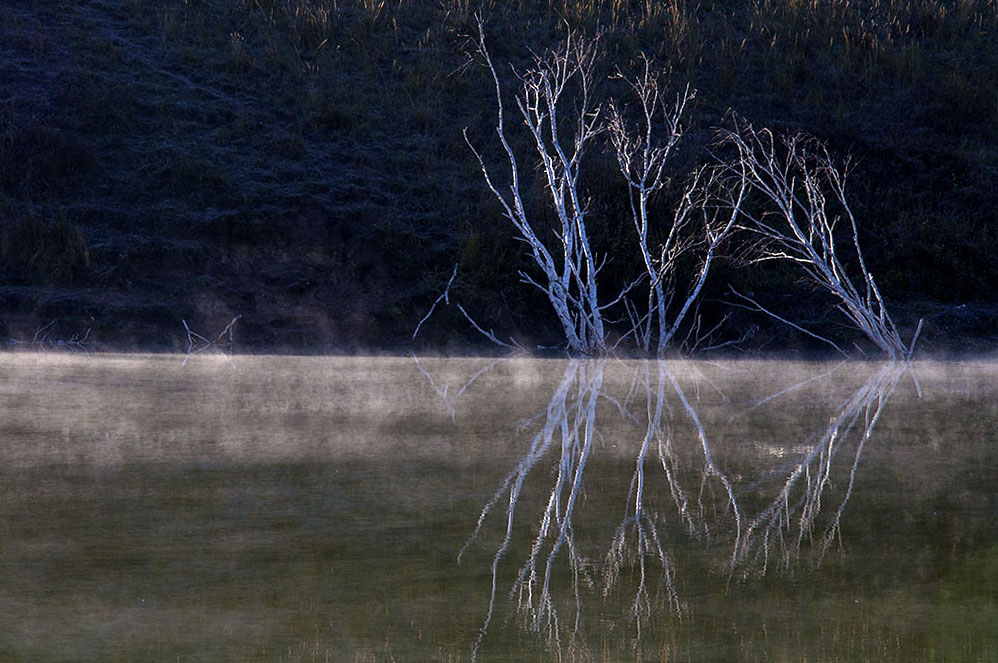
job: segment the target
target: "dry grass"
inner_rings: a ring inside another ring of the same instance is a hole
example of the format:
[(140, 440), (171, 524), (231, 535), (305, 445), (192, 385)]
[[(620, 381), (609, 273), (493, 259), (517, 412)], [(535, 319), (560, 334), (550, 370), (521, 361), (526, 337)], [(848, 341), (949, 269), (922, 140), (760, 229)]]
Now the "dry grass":
[[(485, 17), (496, 61), (517, 63), (557, 41), (565, 23), (590, 33), (603, 30), (607, 69), (630, 66), (639, 51), (650, 51), (678, 83), (689, 80), (699, 91), (688, 160), (700, 159), (712, 127), (732, 108), (762, 127), (804, 129), (859, 157), (852, 185), (870, 260), (885, 290), (904, 298), (958, 303), (976, 298), (995, 299), (987, 284), (998, 280), (998, 238), (991, 195), (998, 173), (998, 13), (994, 0), (721, 1), (525, 0), (515, 3), (462, 0), (164, 0), (118, 3), (94, 0), (57, 7), (57, 3), (6, 5), (0, 12), (0, 42), (13, 95), (0, 108), (0, 193), (6, 227), (16, 227), (32, 213), (54, 219), (61, 209), (91, 247), (90, 262), (106, 287), (117, 287), (138, 241), (200, 243), (213, 256), (209, 274), (230, 311), (277, 319), (279, 312), (261, 303), (291, 301), (238, 262), (218, 256), (292, 254), (306, 246), (313, 265), (330, 275), (318, 291), (354, 290), (347, 299), (316, 302), (338, 320), (361, 320), (390, 346), (405, 338), (462, 253), (470, 258), (461, 273), (486, 317), (498, 311), (504, 325), (523, 327), (530, 311), (504, 300), (502, 291), (516, 283), (517, 250), (495, 233), (497, 212), (459, 135), (465, 125), (473, 136), (488, 136), (492, 100), (478, 68), (466, 66), (465, 44), (476, 11)], [(204, 276), (175, 270), (136, 278), (149, 297), (177, 307), (177, 319), (198, 313), (166, 285)], [(596, 169), (591, 193), (608, 247), (621, 240), (613, 230), (626, 211), (612, 205), (616, 185)], [(264, 311), (247, 311), (243, 301), (252, 294)], [(547, 330), (528, 321), (527, 334), (543, 337)], [(340, 339), (362, 331), (343, 323)]]

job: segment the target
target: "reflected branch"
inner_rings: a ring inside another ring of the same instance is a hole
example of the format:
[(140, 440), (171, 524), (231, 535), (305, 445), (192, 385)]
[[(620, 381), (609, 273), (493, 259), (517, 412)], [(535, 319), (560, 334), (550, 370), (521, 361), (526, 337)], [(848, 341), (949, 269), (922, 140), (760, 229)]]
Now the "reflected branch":
[[(555, 560), (563, 545), (568, 543), (568, 557), (574, 580), (578, 578), (581, 561), (574, 547), (572, 524), (572, 517), (581, 488), (585, 466), (591, 454), (595, 432), (596, 407), (603, 381), (605, 360), (574, 362), (578, 369), (576, 405), (570, 412), (567, 408), (554, 411), (560, 415), (558, 421), (552, 421), (550, 408), (546, 429), (552, 429), (557, 425), (561, 432), (561, 454), (556, 481), (552, 490), (528, 559), (521, 569), (519, 578), (512, 592), (518, 596), (518, 606), (532, 613), (535, 629), (540, 630), (547, 616), (547, 627), (552, 627), (557, 615), (551, 597), (551, 575)], [(538, 590), (537, 563), (549, 535), (555, 531), (557, 535), (548, 552), (544, 567), (543, 580)], [(575, 597), (578, 605), (578, 586), (575, 582)]]
[[(506, 476), (502, 484), (481, 512), (475, 529), (458, 554), (459, 563), (469, 546), (478, 536), (487, 517), (505, 493), (509, 493), (505, 534), (492, 560), (491, 589), (486, 619), (473, 646), (472, 660), (475, 660), (478, 650), (491, 622), (495, 604), (499, 564), (509, 547), (512, 537), (516, 508), (524, 482), (536, 464), (547, 452), (560, 431), (562, 440), (563, 460), (559, 473), (559, 482), (564, 471), (564, 457), (566, 448), (571, 448), (567, 421), (572, 402), (570, 398), (571, 390), (577, 379), (581, 363), (574, 361), (567, 363), (562, 379), (547, 407), (547, 413), (543, 427), (533, 438), (530, 449), (514, 470)], [(547, 534), (560, 492), (557, 484), (542, 518), (537, 541), (526, 566), (536, 579), (536, 562), (540, 549)], [(565, 536), (569, 536), (570, 513), (567, 518), (563, 517)], [(519, 583), (522, 589), (525, 573), (521, 571)], [(534, 584), (528, 584), (527, 591), (532, 591)], [(602, 383), (602, 363), (600, 363), (600, 379)], [(556, 615), (550, 612), (552, 620), (556, 620)], [(532, 594), (528, 604), (533, 605)], [(539, 628), (540, 618), (538, 614), (537, 623)]]
[[(657, 388), (651, 389), (650, 365), (645, 362), (636, 374), (643, 378), (646, 398), (647, 425), (636, 460), (629, 493), (627, 515), (616, 529), (605, 559), (603, 596), (608, 597), (618, 580), (624, 563), (637, 564), (639, 580), (631, 610), (640, 639), (642, 620), (651, 614), (651, 605), (647, 588), (646, 557), (653, 554), (661, 566), (668, 603), (671, 610), (679, 611), (680, 603), (674, 581), (674, 575), (669, 558), (663, 546), (654, 517), (645, 508), (645, 467), (653, 438), (658, 442), (658, 448), (673, 496), (682, 515), (686, 499), (674, 478), (663, 450), (663, 415), (666, 411), (665, 395), (666, 365), (661, 361), (656, 363), (658, 370)], [(629, 535), (633, 535), (633, 546), (628, 544)]]
[(849, 482), (830, 523), (821, 537), (818, 556), (819, 563), (835, 538), (839, 535), (841, 518), (852, 492), (861, 455), (879, 420), (884, 408), (900, 379), (911, 368), (908, 362), (887, 362), (841, 405), (836, 415), (831, 418), (822, 435), (793, 467), (775, 498), (745, 525), (744, 535), (736, 540), (732, 557), (732, 570), (740, 566), (746, 574), (755, 566), (762, 575), (767, 571), (771, 553), (778, 543), (780, 568), (787, 569), (800, 555), (802, 544), (814, 534), (815, 522), (822, 509), (822, 500), (828, 487), (832, 484), (833, 460), (857, 425), (862, 421), (862, 429), (851, 466)]
[[(787, 570), (809, 544), (818, 564), (841, 534), (841, 521), (855, 486), (861, 457), (897, 384), (911, 364), (887, 363), (837, 406), (820, 433), (792, 465), (776, 472), (775, 485), (766, 478), (740, 489), (741, 475), (728, 475), (712, 446), (709, 427), (716, 417), (701, 418), (698, 374), (692, 385), (664, 361), (639, 362), (631, 375), (623, 400), (603, 392), (607, 360), (572, 360), (565, 363), (562, 377), (544, 410), (520, 422), (537, 429), (525, 454), (482, 508), (473, 531), (457, 555), (461, 563), (501, 502), (506, 504), (503, 529), (491, 558), (491, 585), (486, 616), (474, 642), (472, 660), (476, 657), (495, 614), (502, 560), (513, 550), (520, 549), (526, 555), (514, 576), (508, 596), (527, 630), (543, 635), (554, 654), (579, 653), (582, 613), (587, 591), (598, 590), (606, 602), (624, 595), (626, 620), (633, 620), (638, 641), (657, 608), (683, 617), (673, 547), (686, 544), (722, 546), (722, 566), (730, 573), (766, 573), (773, 557)], [(622, 518), (610, 532), (606, 551), (592, 558), (592, 540), (577, 540), (574, 519), (583, 495), (585, 473), (603, 437), (601, 429), (606, 414), (619, 414), (626, 427), (638, 435), (614, 440), (613, 447), (625, 447), (632, 439), (636, 450), (628, 470), (630, 481)], [(527, 481), (539, 465), (549, 469), (541, 499), (534, 503), (539, 514), (528, 536), (514, 525)], [(834, 374), (843, 364), (751, 403), (741, 414), (755, 411)], [(847, 482), (837, 478), (845, 469), (838, 459), (848, 442), (856, 442)], [(723, 404), (729, 399), (715, 386)], [(736, 442), (740, 446), (751, 444), (751, 438)], [(758, 509), (760, 492), (767, 495)]]
[(895, 367), (888, 365), (881, 371), (882, 375), (886, 369), (890, 369), (887, 374), (881, 376), (882, 380), (876, 391), (876, 408), (872, 402), (866, 405), (864, 431), (858, 444), (854, 460), (850, 469), (849, 481), (842, 501), (836, 511), (831, 523), (826, 530), (820, 549), (819, 562), (823, 559), (833, 541), (840, 537), (840, 524), (842, 515), (853, 491), (857, 471), (862, 453), (866, 443), (870, 438), (887, 402), (904, 373), (910, 374), (921, 396), (916, 374), (909, 362)]
[[(472, 649), (475, 658), (494, 616), (500, 562), (512, 547), (516, 509), (527, 477), (545, 455), (559, 448), (550, 485), (526, 555), (508, 595), (525, 619), (527, 629), (546, 635), (552, 649), (560, 651), (567, 628), (572, 643), (582, 616), (582, 587), (593, 588), (592, 566), (576, 542), (573, 520), (583, 489), (584, 475), (600, 436), (597, 418), (599, 401), (607, 400), (627, 422), (640, 422), (632, 410), (638, 402), (643, 405), (644, 430), (636, 453), (624, 517), (614, 531), (600, 570), (604, 600), (618, 587), (624, 569), (633, 570), (637, 582), (629, 612), (640, 637), (644, 623), (653, 611), (649, 584), (656, 573), (660, 579), (660, 591), (670, 611), (680, 613), (681, 607), (672, 560), (667, 548), (666, 518), (647, 503), (651, 487), (660, 485), (647, 474), (648, 467), (661, 466), (667, 491), (666, 504), (674, 505), (682, 526), (698, 539), (709, 532), (704, 495), (709, 480), (720, 480), (727, 500), (724, 512), (734, 517), (736, 537), (740, 530), (741, 514), (730, 481), (714, 462), (705, 427), (678, 379), (670, 371), (665, 361), (639, 363), (623, 401), (602, 392), (606, 360), (568, 361), (562, 379), (543, 413), (543, 421), (524, 457), (506, 477), (480, 513), (474, 530), (458, 555), (462, 560), (472, 542), (478, 538), (490, 513), (508, 496), (504, 533), (492, 558), (490, 595), (486, 618)], [(695, 438), (703, 460), (697, 506), (691, 508), (691, 499), (682, 484), (670, 426), (673, 413), (666, 396), (674, 391), (696, 431)], [(558, 600), (555, 579), (565, 564), (570, 575), (569, 596)], [(566, 620), (558, 611), (573, 605), (575, 616)]]
[(735, 521), (735, 534), (736, 550), (742, 534), (742, 517), (732, 485), (726, 474), (719, 469), (714, 462), (709, 442), (703, 423), (687, 397), (679, 382), (671, 372), (668, 377), (687, 414), (696, 427), (698, 439), (702, 450), (704, 465), (701, 474), (701, 483), (697, 501), (702, 535), (706, 536), (709, 532), (703, 498), (708, 481), (712, 477), (716, 477), (722, 485), (726, 494), (730, 511)]
[(455, 402), (482, 376), (492, 371), (499, 364), (511, 360), (512, 356), (497, 357), (466, 380), (458, 390), (452, 401), (449, 396), (450, 384), (439, 386), (429, 371), (422, 364), (416, 354), (412, 353), (413, 360), (420, 372), (443, 402), (451, 419), (452, 423), (456, 423), (456, 417)]

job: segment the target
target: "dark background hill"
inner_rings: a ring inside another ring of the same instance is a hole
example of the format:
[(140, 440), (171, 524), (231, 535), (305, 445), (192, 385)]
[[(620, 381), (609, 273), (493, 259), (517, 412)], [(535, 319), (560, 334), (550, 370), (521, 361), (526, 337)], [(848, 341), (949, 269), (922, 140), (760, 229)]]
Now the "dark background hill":
[[(463, 128), (482, 146), (493, 138), (494, 100), (487, 73), (469, 61), (467, 50), (476, 10), (482, 11), (494, 59), (517, 64), (558, 42), (566, 24), (590, 34), (602, 29), (605, 71), (631, 68), (642, 50), (670, 69), (675, 89), (689, 82), (699, 91), (675, 177), (704, 159), (714, 129), (732, 109), (758, 126), (810, 132), (856, 163), (848, 185), (868, 262), (900, 325), (909, 334), (918, 318), (926, 318), (923, 341), (929, 349), (986, 350), (998, 340), (998, 9), (995, 0), (901, 0), (637, 2), (618, 0), (482, 3), (455, 0), (7, 0), (0, 5), (0, 338), (27, 341), (45, 324), (52, 340), (90, 329), (93, 347), (183, 350), (187, 343), (182, 321), (211, 336), (238, 313), (237, 347), (250, 351), (387, 351), (409, 348), (412, 330), (460, 263), (454, 294), (486, 325), (536, 344), (558, 342), (549, 310), (516, 276), (526, 264), (460, 135)], [(808, 287), (781, 270), (746, 270), (731, 261), (716, 273), (702, 309), (707, 323), (720, 318), (726, 284), (735, 283), (783, 311), (850, 339)], [(597, 160), (590, 181), (593, 215), (606, 246), (623, 241), (629, 220), (610, 171)], [(482, 340), (453, 310), (444, 309), (425, 325), (418, 347), (451, 352), (480, 349)], [(752, 348), (807, 348), (806, 342), (742, 311), (729, 320), (730, 334), (751, 323), (762, 326)]]

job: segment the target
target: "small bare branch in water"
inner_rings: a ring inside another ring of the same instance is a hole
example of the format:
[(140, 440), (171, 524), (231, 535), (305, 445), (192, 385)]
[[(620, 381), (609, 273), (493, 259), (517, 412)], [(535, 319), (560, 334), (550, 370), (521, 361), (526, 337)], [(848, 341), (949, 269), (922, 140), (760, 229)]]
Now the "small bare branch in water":
[(223, 347), (223, 352), (230, 362), (234, 343), (234, 326), (241, 319), (242, 315), (236, 315), (217, 335), (214, 339), (209, 339), (193, 331), (184, 319), (182, 323), (187, 333), (188, 346), (183, 365), (186, 365), (192, 356), (214, 347)]
[(517, 352), (526, 353), (526, 349), (511, 337), (509, 343), (502, 341), (497, 338), (492, 330), (486, 330), (480, 326), (474, 320), (467, 312), (462, 305), (458, 304), (458, 308), (463, 315), (474, 328), (493, 343), (501, 347), (504, 347)]
[(83, 333), (75, 332), (68, 338), (51, 338), (55, 320), (37, 327), (31, 341), (27, 342), (13, 338), (8, 339), (8, 345), (13, 346), (25, 345), (33, 350), (64, 349), (74, 352), (82, 352), (89, 355), (88, 345), (91, 329), (87, 328)]
[[(509, 349), (515, 352), (526, 353), (527, 351), (521, 344), (511, 337), (508, 343), (497, 338), (492, 330), (486, 330), (479, 325), (467, 312), (460, 303), (455, 304), (461, 313), (474, 329), (483, 335), (490, 341), (496, 345)], [(434, 301), (426, 315), (422, 318), (412, 334), (411, 340), (415, 340), (422, 326), (431, 316), (440, 302), (444, 301), (445, 305), (450, 305), (450, 289), (457, 275), (458, 265), (455, 264), (452, 274), (446, 285), (444, 292)]]
[(420, 321), (416, 327), (412, 335), (411, 340), (415, 340), (423, 324), (430, 318), (439, 302), (442, 300), (449, 306), (449, 291), (457, 275), (458, 265), (455, 263), (452, 274), (446, 285), (444, 292), (435, 300), (426, 314)]

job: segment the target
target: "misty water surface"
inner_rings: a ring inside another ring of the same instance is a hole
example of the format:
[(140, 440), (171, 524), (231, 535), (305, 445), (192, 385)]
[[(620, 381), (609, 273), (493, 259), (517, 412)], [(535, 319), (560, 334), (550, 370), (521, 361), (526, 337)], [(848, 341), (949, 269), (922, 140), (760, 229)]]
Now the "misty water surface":
[(994, 363), (842, 364), (752, 361), (674, 362), (378, 358), (194, 357), (185, 367), (177, 357), (0, 354), (0, 661), (671, 661), (989, 661), (998, 658), (998, 370)]

